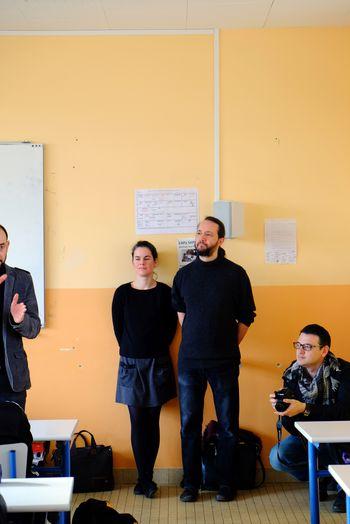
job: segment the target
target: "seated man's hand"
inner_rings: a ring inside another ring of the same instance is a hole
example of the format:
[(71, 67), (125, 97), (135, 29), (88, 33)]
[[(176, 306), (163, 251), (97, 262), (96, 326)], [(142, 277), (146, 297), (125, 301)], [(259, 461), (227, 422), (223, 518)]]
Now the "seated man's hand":
[(293, 417), (304, 412), (306, 408), (306, 404), (295, 399), (284, 399), (285, 403), (289, 404), (288, 408), (283, 412), (278, 412), (275, 410), (273, 411), (277, 414), (283, 416)]
[(275, 412), (276, 412), (275, 409), (275, 405), (277, 401), (275, 397), (275, 394), (273, 393), (272, 392), (269, 396), (269, 400), (274, 411)]

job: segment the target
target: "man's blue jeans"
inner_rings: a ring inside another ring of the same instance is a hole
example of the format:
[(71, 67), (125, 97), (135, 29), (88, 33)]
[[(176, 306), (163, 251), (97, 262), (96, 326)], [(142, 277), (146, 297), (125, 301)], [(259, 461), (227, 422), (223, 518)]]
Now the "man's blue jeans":
[(276, 444), (270, 451), (270, 463), (273, 469), (289, 473), (298, 480), (304, 481), (308, 480), (308, 457), (307, 446), (302, 441), (300, 437), (292, 435), (288, 435), (285, 439), (281, 440), (279, 448)]
[(238, 380), (239, 370), (238, 366), (231, 364), (218, 367), (191, 369), (186, 369), (182, 363), (179, 367), (179, 393), (181, 424), (182, 455), (184, 474), (184, 487), (189, 488), (199, 489), (202, 475), (201, 464), (201, 444), (204, 398), (208, 382), (212, 390), (217, 418), (220, 425), (220, 432), (218, 446), (218, 454), (219, 484), (234, 487), (235, 483), (234, 467), (239, 424), (239, 395)]
[[(277, 444), (270, 450), (270, 463), (273, 469), (289, 473), (298, 480), (303, 481), (308, 480), (308, 457), (307, 444), (298, 436), (290, 435), (281, 441), (279, 450)], [(340, 447), (336, 445), (326, 444), (320, 444), (318, 448), (319, 467), (326, 470), (329, 464), (334, 464), (341, 463)]]

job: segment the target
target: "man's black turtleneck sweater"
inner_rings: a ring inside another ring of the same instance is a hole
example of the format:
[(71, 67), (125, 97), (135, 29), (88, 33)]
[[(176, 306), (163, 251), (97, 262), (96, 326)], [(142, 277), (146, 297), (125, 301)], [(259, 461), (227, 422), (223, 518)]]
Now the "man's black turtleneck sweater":
[(255, 315), (255, 306), (250, 281), (244, 269), (240, 266), (219, 255), (214, 261), (204, 262), (199, 258), (179, 270), (175, 277), (173, 287), (173, 305), (176, 311), (185, 313), (182, 329), (182, 340), (180, 348), (179, 359), (180, 366), (197, 367), (211, 367), (227, 362), (240, 363), (240, 354), (237, 339), (238, 323), (242, 323), (248, 326), (253, 322)]

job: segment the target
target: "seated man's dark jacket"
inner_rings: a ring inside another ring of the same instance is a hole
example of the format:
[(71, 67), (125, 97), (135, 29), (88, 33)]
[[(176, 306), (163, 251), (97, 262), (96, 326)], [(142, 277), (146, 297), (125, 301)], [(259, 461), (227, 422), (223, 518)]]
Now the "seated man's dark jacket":
[[(285, 429), (291, 434), (300, 436), (300, 434), (294, 426), (295, 421), (329, 421), (350, 420), (350, 363), (338, 357), (339, 371), (334, 373), (334, 377), (339, 382), (338, 387), (335, 393), (335, 402), (330, 405), (322, 405), (322, 399), (317, 399), (315, 404), (308, 404), (310, 414), (306, 417), (302, 414), (292, 417), (282, 416), (282, 422)], [(288, 380), (284, 377), (284, 386), (291, 390), (297, 400), (304, 402), (297, 381)]]

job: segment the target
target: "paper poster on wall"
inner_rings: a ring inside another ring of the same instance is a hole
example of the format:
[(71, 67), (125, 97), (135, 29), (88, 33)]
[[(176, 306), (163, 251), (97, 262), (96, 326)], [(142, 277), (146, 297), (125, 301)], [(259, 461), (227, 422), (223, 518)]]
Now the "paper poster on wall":
[(198, 221), (198, 190), (193, 188), (181, 188), (179, 189), (141, 189), (135, 191), (135, 209), (136, 231), (137, 235), (148, 234), (177, 233), (194, 233), (196, 229)]
[(186, 265), (191, 262), (196, 258), (195, 247), (195, 239), (188, 238), (186, 239), (178, 239), (177, 242), (178, 264), (179, 269), (180, 268)]
[(296, 232), (296, 219), (265, 219), (265, 262), (271, 264), (295, 264), (296, 262), (297, 249)]

